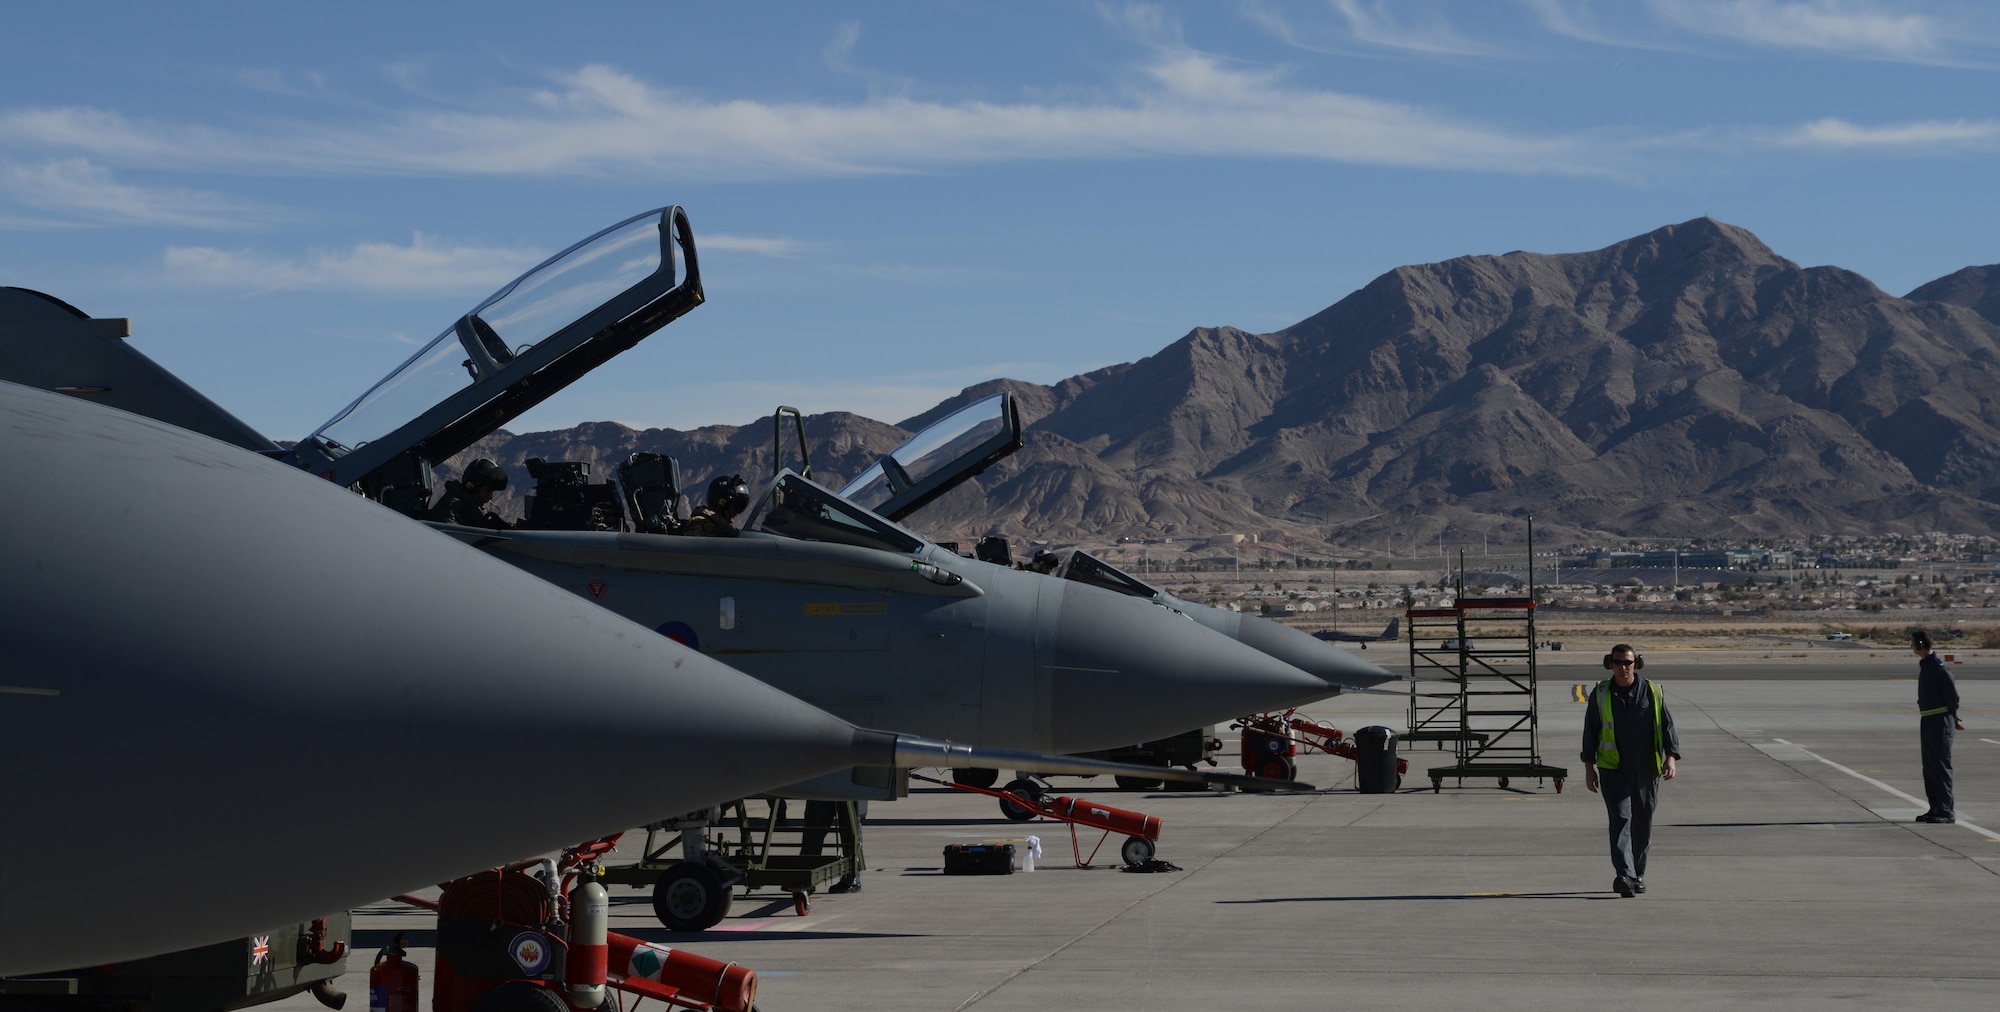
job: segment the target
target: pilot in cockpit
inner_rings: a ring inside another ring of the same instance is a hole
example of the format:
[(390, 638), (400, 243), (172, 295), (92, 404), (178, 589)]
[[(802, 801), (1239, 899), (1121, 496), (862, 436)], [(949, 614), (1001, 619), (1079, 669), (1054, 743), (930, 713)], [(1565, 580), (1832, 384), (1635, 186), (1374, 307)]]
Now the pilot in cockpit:
[(429, 519), (433, 521), (500, 530), (510, 529), (515, 525), (491, 511), (488, 506), (497, 491), (504, 490), (508, 484), (506, 472), (494, 461), (488, 458), (478, 458), (468, 465), (460, 479), (448, 483), (438, 501), (430, 508)]
[(697, 510), (681, 527), (679, 533), (692, 536), (735, 537), (740, 533), (734, 521), (749, 505), (749, 496), (746, 483), (741, 475), (722, 475), (713, 479), (708, 488), (706, 505)]

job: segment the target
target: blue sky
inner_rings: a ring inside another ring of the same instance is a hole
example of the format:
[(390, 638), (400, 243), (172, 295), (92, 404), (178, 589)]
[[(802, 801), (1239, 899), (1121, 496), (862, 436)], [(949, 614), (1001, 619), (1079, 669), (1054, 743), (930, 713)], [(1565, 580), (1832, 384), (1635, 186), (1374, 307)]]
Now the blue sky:
[(669, 202), (687, 207), (702, 253), (709, 303), (511, 426), (518, 432), (602, 419), (681, 428), (764, 418), (777, 403), (900, 420), (973, 383), (1002, 375), (1042, 382), (1151, 354), (1197, 325), (1273, 331), (1316, 312), (1393, 267), (1477, 253), (1583, 251), (1703, 214), (1748, 228), (1795, 262), (1855, 269), (1895, 295), (1966, 265), (2000, 262), (2000, 6), (1819, 0), (1085, 2), (489, 3), (10, 4), (0, 44), (0, 283), (44, 290), (96, 316), (131, 316), (135, 345), (277, 439), (308, 433), (483, 296), (551, 252), (624, 216)]

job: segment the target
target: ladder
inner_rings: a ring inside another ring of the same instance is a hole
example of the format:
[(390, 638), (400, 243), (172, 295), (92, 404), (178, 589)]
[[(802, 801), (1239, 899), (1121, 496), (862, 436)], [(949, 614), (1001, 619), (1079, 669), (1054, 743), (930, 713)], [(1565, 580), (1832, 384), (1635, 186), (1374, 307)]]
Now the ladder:
[[(1462, 785), (1467, 777), (1491, 777), (1504, 789), (1516, 778), (1551, 779), (1559, 794), (1569, 771), (1543, 762), (1538, 737), (1539, 715), (1533, 521), (1528, 519), (1527, 596), (1466, 596), (1464, 552), (1460, 553), (1454, 600), (1448, 607), (1407, 610), (1411, 657), (1410, 739), (1453, 742), (1454, 763), (1428, 770), (1435, 792), (1448, 777)], [(1454, 691), (1419, 691), (1426, 678), (1436, 686), (1442, 677)]]

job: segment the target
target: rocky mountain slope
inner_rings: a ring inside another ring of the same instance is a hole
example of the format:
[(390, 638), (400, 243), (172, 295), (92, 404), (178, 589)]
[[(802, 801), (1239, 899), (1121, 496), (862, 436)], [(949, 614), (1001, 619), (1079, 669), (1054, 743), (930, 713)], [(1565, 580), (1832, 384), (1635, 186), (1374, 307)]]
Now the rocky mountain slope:
[[(1849, 270), (1792, 264), (1742, 228), (1698, 218), (1587, 253), (1474, 256), (1395, 269), (1307, 320), (1271, 334), (1197, 328), (1153, 356), (1043, 386), (1002, 379), (979, 385), (896, 427), (840, 412), (807, 419), (816, 471), (851, 476), (912, 429), (997, 388), (1015, 392), (1030, 430), (1022, 452), (920, 514), (916, 525), (941, 538), (993, 533), (1058, 538), (1254, 533), (1377, 547), (1435, 538), (1443, 527), (1517, 537), (1524, 516), (1553, 537), (1748, 537), (1891, 531), (1996, 532), (2000, 523), (2000, 266), (1967, 268), (1896, 299)], [(493, 436), (479, 448), (514, 469), (525, 456), (612, 462), (639, 448), (676, 454), (692, 480), (722, 469), (769, 474), (771, 449), (768, 424), (674, 432), (598, 423), (560, 432)]]

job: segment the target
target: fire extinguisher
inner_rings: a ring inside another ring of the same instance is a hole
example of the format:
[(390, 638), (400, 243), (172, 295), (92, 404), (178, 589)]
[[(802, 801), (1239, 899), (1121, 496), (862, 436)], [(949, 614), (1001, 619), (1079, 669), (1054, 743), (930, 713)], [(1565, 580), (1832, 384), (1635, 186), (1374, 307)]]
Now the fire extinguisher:
[(565, 965), (565, 991), (569, 1007), (578, 1010), (595, 1010), (605, 1003), (608, 953), (608, 892), (596, 878), (598, 870), (593, 864), (584, 870), (585, 875), (570, 892), (569, 948)]
[(418, 1012), (419, 992), (419, 968), (413, 963), (406, 961), (405, 939), (399, 933), (389, 946), (379, 952), (369, 974), (370, 996), (370, 1012)]

